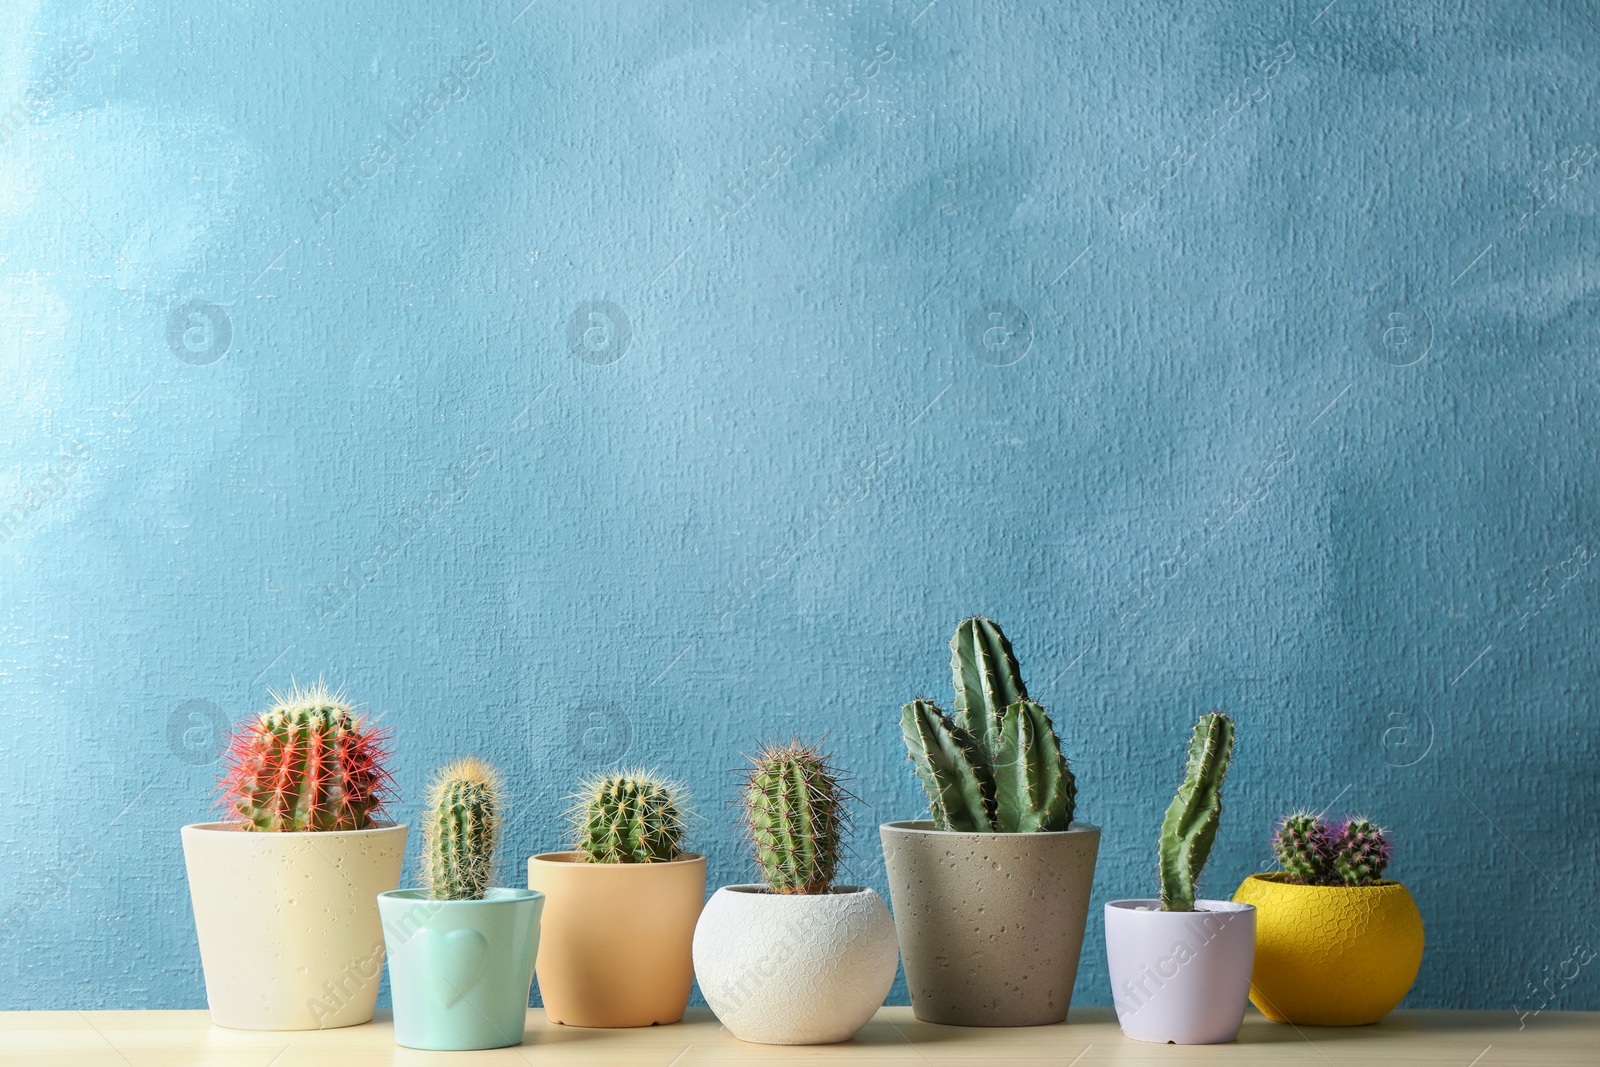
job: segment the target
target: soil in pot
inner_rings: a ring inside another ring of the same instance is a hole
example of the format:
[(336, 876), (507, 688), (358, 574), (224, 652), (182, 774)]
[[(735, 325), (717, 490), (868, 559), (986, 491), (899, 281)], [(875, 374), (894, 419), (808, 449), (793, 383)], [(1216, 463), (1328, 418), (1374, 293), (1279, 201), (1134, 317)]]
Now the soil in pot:
[(875, 1014), (892, 986), (898, 961), (894, 923), (886, 906), (874, 890), (844, 885), (816, 895), (778, 894), (761, 885), (739, 885), (720, 888), (705, 907), (695, 931), (693, 947), (695, 972), (708, 1005), (728, 1030), (743, 1041), (767, 1044), (826, 1044), (848, 1040)]
[(931, 821), (890, 822), (880, 826), (896, 927), (914, 1013), (922, 1021), (965, 1026), (1023, 1026), (1065, 1021), (1078, 968), (1100, 836), (1099, 828), (1077, 822), (1067, 832), (979, 833), (935, 830)]
[(1251, 1002), (1272, 1020), (1307, 1025), (1362, 1025), (1379, 1021), (1401, 1002), (1415, 980), (1423, 956), (1424, 934), (1421, 916), (1409, 892), (1399, 882), (1381, 881), (1369, 886), (1315, 886), (1290, 883), (1280, 874), (1257, 874), (1245, 879), (1233, 899), (1255, 905), (1259, 916)]
[(219, 822), (183, 826), (182, 840), (210, 1011), (216, 1025), (248, 1030), (309, 1030), (362, 1024), (371, 1019), (382, 975), (384, 952), (376, 896), (399, 885), (407, 831), (404, 825), (383, 824), (367, 830), (308, 832), (256, 832)]
[(705, 857), (688, 852), (667, 863), (594, 863), (575, 851), (535, 855), (529, 859), (529, 887), (546, 895), (536, 967), (540, 997), (551, 1022), (584, 1027), (630, 1027), (672, 1023), (682, 1019), (694, 978), (692, 943), (696, 922), (705, 901)]
[(522, 1043), (544, 897), (539, 893), (524, 889), (492, 888), (479, 900), (434, 900), (421, 888), (388, 892), (378, 896), (389, 963), (396, 1043), (409, 1048), (457, 1051), (492, 1049)]
[(1236, 1038), (1247, 1004), (1255, 941), (1256, 911), (1249, 904), (1197, 899), (1195, 912), (1161, 912), (1159, 899), (1109, 901), (1105, 906), (1107, 956), (1115, 1008), (1124, 1035), (1137, 1040), (1180, 1044), (1226, 1043)]

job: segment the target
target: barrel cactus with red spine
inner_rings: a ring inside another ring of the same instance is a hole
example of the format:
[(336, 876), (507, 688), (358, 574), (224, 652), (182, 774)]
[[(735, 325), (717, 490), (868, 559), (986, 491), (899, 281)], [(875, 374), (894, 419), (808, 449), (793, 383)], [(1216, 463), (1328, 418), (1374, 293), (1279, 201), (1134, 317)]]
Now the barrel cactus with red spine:
[(242, 829), (267, 832), (342, 831), (368, 829), (385, 813), (384, 805), (393, 793), (393, 783), (383, 764), (387, 757), (386, 734), (361, 719), (340, 693), (334, 693), (320, 682), (308, 688), (295, 687), (287, 694), (272, 693), (273, 705), (253, 721), (242, 725), (229, 740), (227, 771), (221, 783), (222, 802)]

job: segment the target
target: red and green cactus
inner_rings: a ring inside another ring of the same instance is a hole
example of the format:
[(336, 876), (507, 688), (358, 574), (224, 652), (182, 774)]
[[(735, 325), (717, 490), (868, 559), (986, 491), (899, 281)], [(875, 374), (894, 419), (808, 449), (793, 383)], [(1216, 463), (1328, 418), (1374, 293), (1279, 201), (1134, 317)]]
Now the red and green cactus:
[(367, 830), (384, 814), (384, 804), (393, 794), (393, 782), (383, 765), (388, 755), (386, 734), (366, 723), (343, 698), (320, 682), (306, 689), (295, 685), (287, 695), (272, 693), (273, 707), (234, 732), (228, 745), (227, 770), (220, 784), (221, 802), (244, 830), (272, 832)]
[(1274, 833), (1273, 848), (1287, 881), (1298, 884), (1328, 886), (1368, 886), (1379, 882), (1390, 859), (1391, 850), (1386, 831), (1363, 817), (1353, 817), (1338, 825), (1330, 824), (1317, 816), (1304, 812), (1293, 814), (1283, 819)]

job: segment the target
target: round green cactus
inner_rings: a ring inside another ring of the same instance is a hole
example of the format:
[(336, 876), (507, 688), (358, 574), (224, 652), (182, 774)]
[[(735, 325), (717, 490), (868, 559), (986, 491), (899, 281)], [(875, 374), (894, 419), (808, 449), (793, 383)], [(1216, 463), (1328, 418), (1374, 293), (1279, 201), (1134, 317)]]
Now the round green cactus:
[(1273, 843), (1274, 852), (1289, 881), (1300, 884), (1326, 886), (1366, 886), (1379, 881), (1390, 859), (1390, 847), (1386, 832), (1366, 818), (1353, 817), (1334, 828), (1316, 815), (1300, 812), (1286, 817), (1275, 831)]
[(1351, 886), (1371, 885), (1380, 879), (1390, 859), (1390, 847), (1386, 832), (1366, 818), (1355, 817), (1350, 819), (1332, 835), (1333, 870), (1338, 882)]
[(680, 784), (642, 770), (596, 777), (581, 783), (571, 814), (574, 833), (572, 848), (591, 862), (620, 863), (668, 862), (681, 853), (689, 815), (688, 794)]
[(1276, 857), (1290, 881), (1311, 885), (1322, 885), (1328, 882), (1331, 863), (1330, 840), (1327, 825), (1315, 815), (1307, 812), (1296, 812), (1284, 818), (1274, 835), (1273, 848)]
[(440, 769), (430, 787), (428, 798), (430, 810), (424, 825), (425, 880), (431, 897), (436, 900), (481, 900), (492, 881), (495, 851), (500, 829), (501, 781), (497, 771), (481, 760), (469, 756)]
[(773, 892), (784, 894), (818, 894), (828, 892), (838, 867), (847, 812), (843, 804), (849, 797), (818, 747), (795, 741), (780, 745), (768, 745), (753, 759), (746, 781), (745, 798), (749, 823), (763, 877)]

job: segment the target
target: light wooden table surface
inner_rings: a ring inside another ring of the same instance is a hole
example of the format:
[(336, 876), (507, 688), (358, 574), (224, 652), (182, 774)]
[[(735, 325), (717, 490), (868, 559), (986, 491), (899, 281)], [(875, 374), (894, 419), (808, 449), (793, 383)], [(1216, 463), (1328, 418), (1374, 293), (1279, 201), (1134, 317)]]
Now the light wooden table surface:
[(1070, 1024), (1037, 1028), (993, 1029), (946, 1027), (915, 1022), (909, 1008), (884, 1008), (853, 1041), (835, 1046), (781, 1047), (743, 1044), (724, 1031), (706, 1009), (693, 1009), (682, 1024), (635, 1030), (593, 1030), (551, 1026), (540, 1009), (531, 1009), (523, 1047), (472, 1053), (420, 1052), (396, 1047), (385, 1015), (365, 1026), (315, 1032), (267, 1033), (216, 1029), (202, 1011), (0, 1012), (0, 1065), (7, 1067), (362, 1067), (387, 1064), (471, 1067), (616, 1064), (631, 1067), (692, 1067), (696, 1065), (836, 1064), (937, 1065), (1092, 1067), (1102, 1064), (1256, 1064), (1366, 1067), (1373, 1064), (1429, 1067), (1600, 1067), (1600, 1012), (1542, 1014), (1528, 1017), (1522, 1030), (1516, 1012), (1400, 1011), (1374, 1027), (1299, 1028), (1271, 1023), (1251, 1010), (1236, 1044), (1186, 1047), (1144, 1044), (1122, 1038), (1109, 1009), (1074, 1009)]

